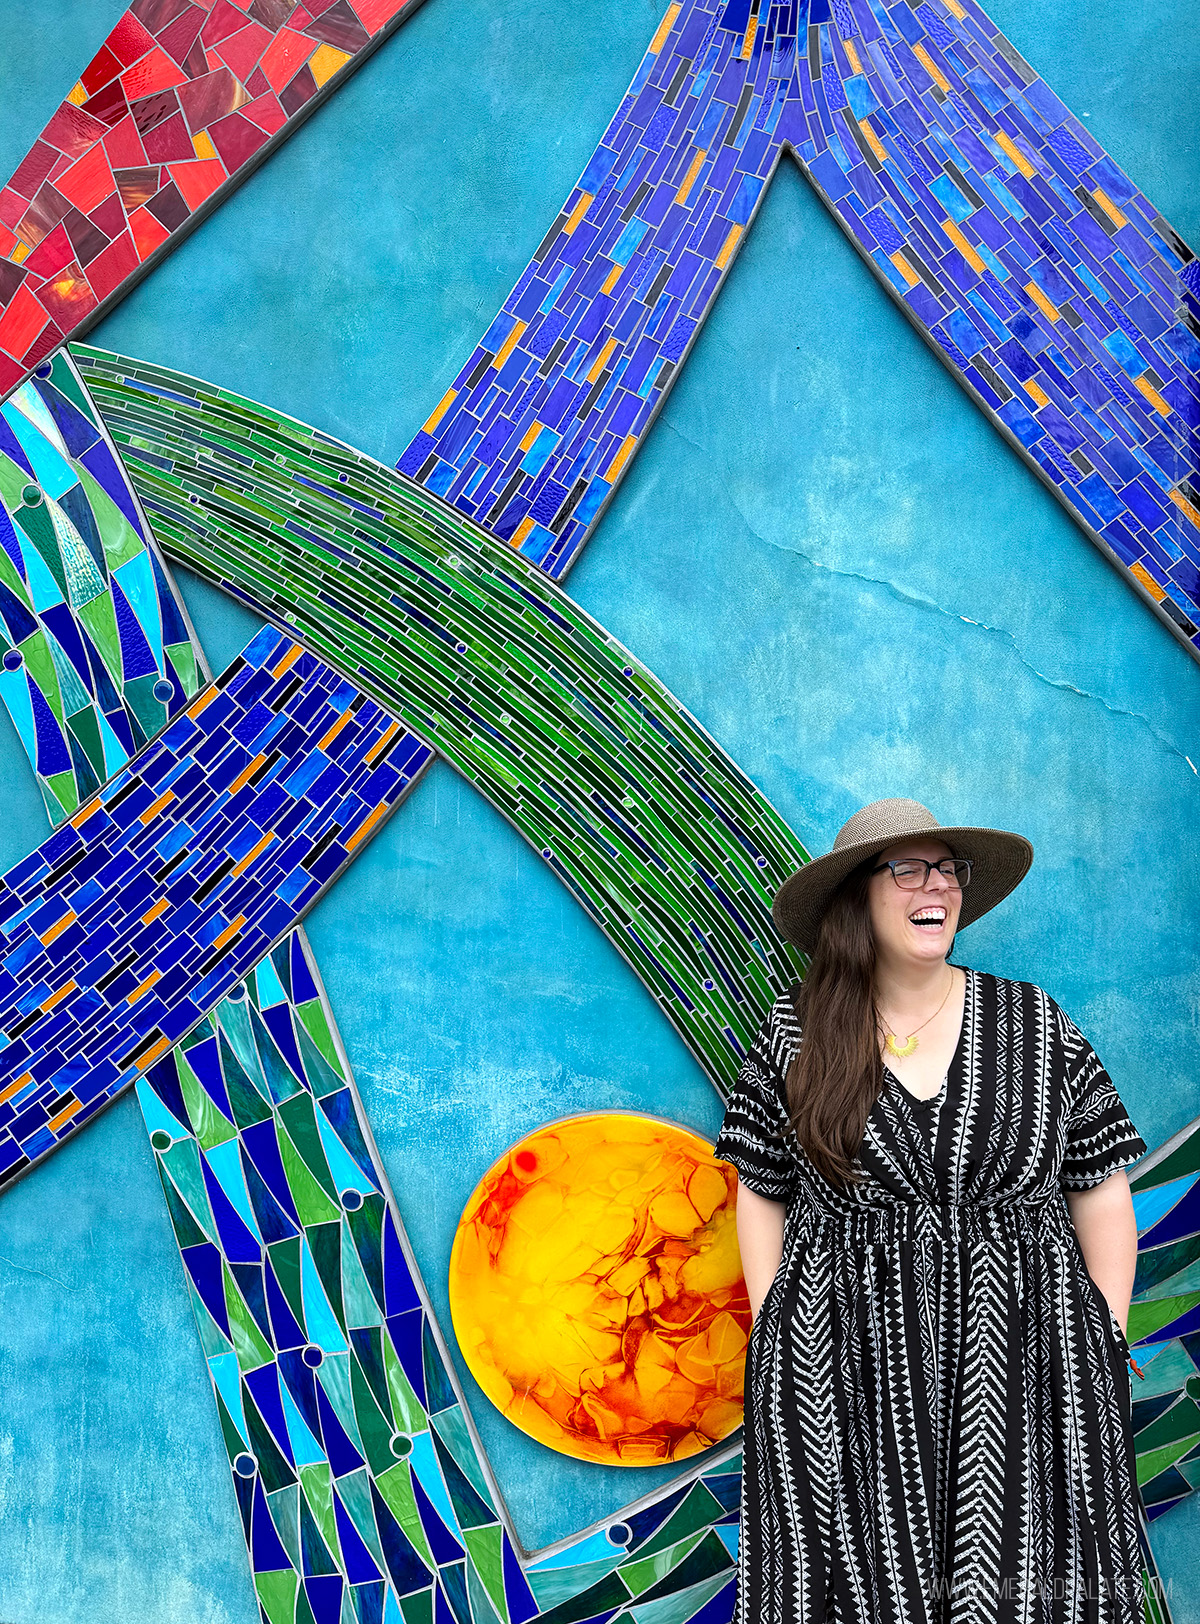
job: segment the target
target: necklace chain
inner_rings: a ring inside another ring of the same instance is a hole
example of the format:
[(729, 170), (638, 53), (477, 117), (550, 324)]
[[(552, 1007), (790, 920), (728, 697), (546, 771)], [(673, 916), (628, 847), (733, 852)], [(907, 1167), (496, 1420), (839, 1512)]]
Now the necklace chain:
[(940, 1014), (946, 1003), (954, 983), (953, 967), (947, 966), (949, 973), (949, 982), (946, 992), (937, 1009), (924, 1021), (910, 1032), (906, 1039), (900, 1040), (895, 1033), (881, 1028), (884, 1032), (885, 1048), (889, 1054), (902, 1058), (910, 1056), (919, 1046), (918, 1033)]

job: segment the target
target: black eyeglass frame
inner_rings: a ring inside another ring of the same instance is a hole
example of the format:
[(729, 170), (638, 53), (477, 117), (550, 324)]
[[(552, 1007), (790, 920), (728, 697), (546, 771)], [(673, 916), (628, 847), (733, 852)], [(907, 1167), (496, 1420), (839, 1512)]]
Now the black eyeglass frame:
[[(881, 872), (886, 868), (892, 870), (893, 881), (902, 889), (920, 890), (926, 888), (932, 870), (936, 868), (943, 876), (951, 880), (951, 884), (962, 890), (970, 884), (974, 860), (966, 858), (946, 858), (934, 862), (916, 857), (909, 858), (888, 860), (869, 870), (872, 876)], [(919, 886), (912, 887), (901, 886), (895, 872), (896, 865), (904, 863), (923, 863), (926, 868), (926, 876)], [(965, 863), (967, 868), (966, 877), (961, 882), (955, 877), (946, 876), (940, 865), (946, 862)]]

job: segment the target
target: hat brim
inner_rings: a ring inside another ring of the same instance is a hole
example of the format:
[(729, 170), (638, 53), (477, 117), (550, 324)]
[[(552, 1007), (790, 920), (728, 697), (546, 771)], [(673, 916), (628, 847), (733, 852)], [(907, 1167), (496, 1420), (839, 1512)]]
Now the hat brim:
[(949, 846), (953, 855), (974, 860), (970, 884), (964, 890), (957, 930), (964, 929), (1007, 897), (1025, 877), (1033, 861), (1033, 846), (1024, 836), (1006, 831), (966, 826), (917, 829), (859, 841), (813, 860), (783, 882), (773, 901), (772, 918), (781, 935), (808, 954), (815, 946), (822, 917), (837, 885), (867, 857), (908, 839), (936, 840)]

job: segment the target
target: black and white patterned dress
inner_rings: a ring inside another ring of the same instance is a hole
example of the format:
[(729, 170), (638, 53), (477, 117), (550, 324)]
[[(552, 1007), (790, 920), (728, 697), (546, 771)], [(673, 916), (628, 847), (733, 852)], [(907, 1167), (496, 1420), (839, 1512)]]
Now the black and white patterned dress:
[(752, 1331), (747, 1357), (745, 1471), (737, 1620), (749, 1624), (1142, 1624), (1137, 1492), (1125, 1344), (1119, 1323), (1087, 1271), (1062, 1192), (1091, 1187), (1147, 1150), (1094, 1051), (1062, 1009), (1039, 987), (968, 969), (962, 1034), (940, 1095), (921, 1103), (887, 1070), (857, 1158), (868, 1177), (848, 1194), (819, 1177), (787, 1124), (783, 1080), (801, 1032), (789, 995), (775, 1001), (740, 1071), (715, 1149), (750, 1190), (787, 1205), (783, 1258)]

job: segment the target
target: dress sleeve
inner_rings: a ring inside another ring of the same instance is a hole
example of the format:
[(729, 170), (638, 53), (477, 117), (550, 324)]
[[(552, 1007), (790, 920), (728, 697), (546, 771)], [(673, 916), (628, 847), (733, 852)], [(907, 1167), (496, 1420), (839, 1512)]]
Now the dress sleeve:
[(784, 1058), (777, 1005), (768, 1013), (739, 1071), (714, 1149), (715, 1158), (731, 1163), (737, 1170), (740, 1182), (753, 1192), (773, 1201), (786, 1202), (793, 1190), (797, 1168), (795, 1154), (788, 1141), (790, 1125), (785, 1106)]
[(1060, 1169), (1060, 1181), (1067, 1190), (1084, 1190), (1099, 1184), (1116, 1171), (1137, 1161), (1149, 1148), (1135, 1128), (1112, 1081), (1092, 1047), (1072, 1023), (1066, 1023), (1077, 1052), (1071, 1058), (1065, 1156)]

